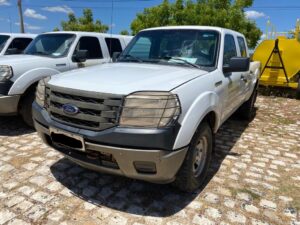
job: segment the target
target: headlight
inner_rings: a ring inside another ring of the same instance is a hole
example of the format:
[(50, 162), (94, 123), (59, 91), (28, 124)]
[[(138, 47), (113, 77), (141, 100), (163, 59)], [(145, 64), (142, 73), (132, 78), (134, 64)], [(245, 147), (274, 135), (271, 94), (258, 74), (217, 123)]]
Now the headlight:
[(0, 65), (0, 81), (10, 80), (8, 79), (12, 78), (13, 74), (12, 68), (9, 66), (4, 65)]
[(36, 91), (36, 97), (35, 99), (36, 103), (42, 107), (45, 107), (46, 95), (46, 84), (50, 79), (50, 77), (46, 77), (48, 78), (45, 78), (39, 81)]
[(178, 96), (169, 92), (137, 92), (126, 97), (123, 107), (120, 119), (120, 126), (131, 127), (152, 127), (159, 128), (173, 125), (178, 118), (180, 114), (181, 110), (179, 101)]

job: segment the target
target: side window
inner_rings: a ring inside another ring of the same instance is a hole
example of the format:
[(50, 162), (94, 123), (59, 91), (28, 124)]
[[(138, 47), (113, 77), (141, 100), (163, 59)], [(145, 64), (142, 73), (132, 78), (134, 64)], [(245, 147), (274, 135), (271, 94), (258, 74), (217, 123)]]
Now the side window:
[(102, 51), (101, 48), (99, 41), (99, 39), (95, 37), (81, 37), (78, 43), (74, 52), (74, 55), (76, 55), (76, 52), (80, 50), (87, 50), (88, 52), (87, 59), (102, 59), (103, 57)]
[[(11, 43), (8, 48), (9, 49), (15, 49), (15, 50), (14, 54), (19, 54), (23, 52), (27, 46), (31, 43), (32, 39), (30, 38), (15, 38)], [(9, 53), (10, 52), (6, 53), (9, 54)]]
[(119, 39), (115, 38), (105, 38), (105, 41), (109, 51), (110, 55), (111, 58), (115, 52), (120, 52), (121, 54), (122, 50), (122, 47)]
[(247, 51), (245, 42), (244, 38), (240, 37), (236, 38), (238, 39), (238, 44), (240, 49), (241, 57), (247, 57)]
[(229, 34), (225, 35), (224, 50), (223, 61), (223, 65), (228, 65), (230, 61), (231, 58), (237, 56), (236, 43), (235, 45), (234, 37), (231, 35), (227, 35)]

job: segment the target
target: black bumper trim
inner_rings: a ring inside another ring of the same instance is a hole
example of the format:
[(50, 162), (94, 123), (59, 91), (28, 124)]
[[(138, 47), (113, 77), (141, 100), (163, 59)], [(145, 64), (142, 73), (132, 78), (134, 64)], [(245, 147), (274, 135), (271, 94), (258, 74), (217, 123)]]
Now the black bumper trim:
[(7, 95), (9, 91), (13, 84), (13, 82), (9, 80), (4, 80), (6, 81), (0, 81), (0, 95)]
[(148, 150), (149, 149), (153, 149), (171, 151), (173, 150), (173, 146), (179, 130), (181, 125), (178, 123), (172, 127), (161, 129), (146, 129), (124, 128), (116, 127), (101, 131), (94, 131), (76, 128), (65, 125), (51, 119), (47, 111), (39, 106), (34, 101), (33, 106), (33, 116), (35, 121), (41, 125), (45, 127), (53, 127), (67, 131), (73, 133), (79, 134), (83, 136), (86, 141), (97, 144), (106, 145), (117, 147), (125, 147)]

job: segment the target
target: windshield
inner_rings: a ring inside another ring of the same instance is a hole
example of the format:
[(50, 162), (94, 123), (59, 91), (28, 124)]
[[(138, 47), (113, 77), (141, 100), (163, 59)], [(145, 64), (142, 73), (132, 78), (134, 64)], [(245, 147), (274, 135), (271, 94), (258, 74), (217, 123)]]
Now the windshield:
[(25, 53), (25, 54), (34, 55), (45, 56), (57, 58), (59, 57), (63, 57), (67, 55), (72, 44), (75, 38), (75, 35), (71, 34), (42, 34), (44, 35), (40, 35), (34, 39), (32, 43), (26, 48)]
[(218, 32), (207, 30), (194, 30), (185, 29), (175, 30), (157, 30), (143, 31), (139, 33), (120, 56), (119, 61), (131, 61), (140, 62), (159, 63), (163, 63), (199, 67), (215, 67), (217, 57), (217, 53), (219, 36)]
[(2, 51), (6, 43), (10, 36), (4, 35), (0, 35), (0, 53)]

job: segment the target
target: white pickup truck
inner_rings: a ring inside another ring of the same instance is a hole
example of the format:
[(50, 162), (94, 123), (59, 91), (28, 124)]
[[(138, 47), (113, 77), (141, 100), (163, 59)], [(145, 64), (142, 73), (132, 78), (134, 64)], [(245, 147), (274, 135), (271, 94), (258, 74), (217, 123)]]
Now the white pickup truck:
[(33, 112), (35, 127), (43, 141), (57, 150), (73, 161), (85, 167), (99, 171), (157, 183), (167, 183), (172, 182), (181, 190), (192, 191), (199, 187), (205, 178), (211, 159), (215, 134), (227, 118), (239, 109), (240, 116), (251, 120), (256, 99), (260, 62), (250, 62), (245, 38), (242, 34), (224, 28), (197, 26), (179, 26), (147, 29), (139, 32), (119, 57), (116, 63), (82, 69), (40, 81), (37, 89), (36, 100), (33, 105)]
[(26, 48), (32, 41), (37, 35), (33, 34), (12, 33), (0, 33), (0, 56), (18, 54), (22, 54), (23, 52)]
[(126, 46), (132, 38), (131, 36), (113, 35), (89, 32), (51, 32), (39, 35), (34, 40), (26, 49), (24, 54), (7, 56), (0, 59), (0, 115), (12, 115), (20, 113), (27, 124), (33, 126), (31, 107), (34, 97), (35, 91), (37, 84), (40, 79), (74, 69), (110, 62), (114, 52), (121, 52)]

